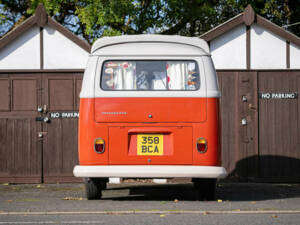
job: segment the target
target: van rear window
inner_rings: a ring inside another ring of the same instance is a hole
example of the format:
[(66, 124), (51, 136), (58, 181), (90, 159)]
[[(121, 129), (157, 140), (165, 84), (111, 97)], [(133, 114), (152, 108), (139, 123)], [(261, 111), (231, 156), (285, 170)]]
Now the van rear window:
[(101, 84), (101, 88), (108, 91), (117, 90), (138, 90), (142, 91), (161, 90), (195, 90), (199, 89), (200, 85), (199, 72), (197, 62), (192, 60), (188, 61), (187, 60), (179, 61), (170, 61), (164, 60), (160, 61), (156, 60), (155, 61), (138, 60), (136, 61), (105, 61), (102, 68)]

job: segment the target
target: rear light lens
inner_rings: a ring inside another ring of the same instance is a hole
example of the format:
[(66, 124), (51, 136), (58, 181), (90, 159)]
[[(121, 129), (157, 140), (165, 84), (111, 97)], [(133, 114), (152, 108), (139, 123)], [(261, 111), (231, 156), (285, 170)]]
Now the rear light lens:
[(198, 138), (197, 141), (196, 146), (197, 144), (197, 149), (199, 153), (205, 153), (207, 150), (207, 143), (206, 139), (201, 137), (202, 138)]
[(105, 149), (105, 144), (104, 139), (100, 138), (96, 138), (98, 139), (95, 139), (94, 148), (95, 152), (100, 154), (104, 153)]

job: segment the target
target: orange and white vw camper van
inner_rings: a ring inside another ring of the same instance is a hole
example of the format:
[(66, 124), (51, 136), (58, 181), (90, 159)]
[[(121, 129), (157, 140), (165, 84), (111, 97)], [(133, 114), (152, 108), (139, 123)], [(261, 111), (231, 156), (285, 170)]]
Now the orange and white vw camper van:
[(91, 54), (84, 75), (80, 99), (79, 134), (79, 165), (74, 167), (74, 176), (85, 178), (87, 199), (101, 199), (101, 190), (105, 188), (109, 177), (133, 178), (164, 178), (191, 177), (200, 195), (208, 199), (214, 198), (216, 179), (225, 177), (226, 171), (221, 165), (220, 133), (219, 120), (219, 92), (216, 74), (207, 43), (203, 39), (177, 36), (151, 35), (134, 35), (130, 36), (107, 37), (97, 40), (92, 47)]

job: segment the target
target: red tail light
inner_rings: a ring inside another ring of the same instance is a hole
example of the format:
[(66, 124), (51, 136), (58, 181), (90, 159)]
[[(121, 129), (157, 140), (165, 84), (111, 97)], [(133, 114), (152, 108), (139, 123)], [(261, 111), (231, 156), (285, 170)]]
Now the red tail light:
[(96, 140), (95, 138), (94, 148), (95, 152), (100, 154), (104, 153), (105, 149), (105, 143), (103, 139), (101, 138), (97, 138)]
[(198, 138), (197, 140), (197, 144), (196, 142), (198, 152), (203, 153), (205, 153), (207, 150), (207, 143), (206, 139), (201, 137), (202, 138)]

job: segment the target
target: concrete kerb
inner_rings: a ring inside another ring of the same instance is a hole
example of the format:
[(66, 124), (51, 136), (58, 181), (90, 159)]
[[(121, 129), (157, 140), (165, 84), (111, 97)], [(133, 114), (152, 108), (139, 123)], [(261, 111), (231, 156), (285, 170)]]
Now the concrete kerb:
[(54, 212), (56, 211), (50, 212), (4, 212), (0, 212), (0, 215), (7, 215), (5, 216), (14, 215), (86, 215), (90, 214), (97, 215), (120, 215), (143, 214), (159, 214), (157, 215), (164, 214), (197, 214), (201, 215), (216, 214), (300, 214), (300, 210), (248, 210), (250, 211), (244, 210), (236, 210), (212, 211), (207, 211), (199, 210), (201, 211), (189, 210), (150, 210), (152, 211), (146, 210), (130, 210), (126, 211), (68, 211)]

